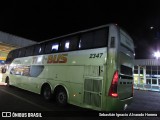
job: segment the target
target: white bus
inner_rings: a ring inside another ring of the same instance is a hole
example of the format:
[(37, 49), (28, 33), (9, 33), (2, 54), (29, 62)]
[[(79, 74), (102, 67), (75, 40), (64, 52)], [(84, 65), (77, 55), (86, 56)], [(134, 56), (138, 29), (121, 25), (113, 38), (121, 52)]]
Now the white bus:
[(66, 105), (67, 103), (82, 107), (100, 111), (107, 111), (124, 110), (132, 102), (133, 94), (133, 70), (134, 50), (134, 46), (133, 41), (129, 35), (116, 25), (112, 24), (109, 24), (85, 30), (55, 38), (30, 46), (13, 50), (8, 55), (6, 62), (8, 68), (6, 72), (3, 76), (3, 81), (10, 85), (36, 93), (40, 94), (47, 100), (51, 100), (52, 96), (56, 99), (57, 103), (61, 105)]

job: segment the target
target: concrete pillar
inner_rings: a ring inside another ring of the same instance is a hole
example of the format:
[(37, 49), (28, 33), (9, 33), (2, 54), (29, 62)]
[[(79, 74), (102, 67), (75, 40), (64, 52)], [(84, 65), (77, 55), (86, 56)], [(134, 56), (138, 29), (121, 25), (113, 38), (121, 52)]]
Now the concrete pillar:
[(144, 84), (146, 84), (146, 66), (144, 66), (143, 69), (143, 76)]
[(138, 66), (138, 84), (140, 84), (140, 66)]

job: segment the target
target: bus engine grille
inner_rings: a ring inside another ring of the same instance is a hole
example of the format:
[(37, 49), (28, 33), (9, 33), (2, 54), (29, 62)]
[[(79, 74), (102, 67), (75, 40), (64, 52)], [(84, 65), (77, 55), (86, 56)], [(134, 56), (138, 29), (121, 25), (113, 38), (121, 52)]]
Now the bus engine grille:
[(85, 104), (97, 107), (101, 107), (101, 98), (102, 84), (102, 80), (100, 79), (87, 79), (89, 78), (85, 79), (84, 86), (84, 102)]

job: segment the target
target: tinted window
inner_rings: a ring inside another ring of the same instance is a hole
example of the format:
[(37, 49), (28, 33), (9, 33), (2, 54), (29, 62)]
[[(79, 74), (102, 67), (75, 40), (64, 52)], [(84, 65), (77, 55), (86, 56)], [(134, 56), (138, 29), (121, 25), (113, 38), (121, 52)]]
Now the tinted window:
[(7, 57), (7, 59), (13, 58), (13, 51), (9, 52), (9, 53)]
[(89, 32), (91, 33), (86, 33), (83, 35), (81, 37), (79, 45), (79, 48), (83, 49), (88, 48), (92, 48), (93, 46), (93, 39), (94, 41), (93, 36), (93, 32)]
[(8, 55), (6, 60), (6, 64), (10, 64), (14, 59), (15, 58), (17, 58), (18, 57), (19, 49), (15, 49), (17, 50), (10, 51)]
[(26, 52), (25, 56), (29, 56), (33, 55), (34, 47), (35, 46), (31, 46), (26, 48)]
[(18, 57), (19, 49), (17, 49), (13, 51), (13, 58), (17, 58)]
[(132, 70), (132, 68), (122, 65), (121, 66), (121, 74), (127, 75), (131, 75), (132, 76), (133, 75)]
[(107, 46), (107, 43), (108, 39), (107, 41), (108, 37), (108, 31), (105, 29), (100, 29), (102, 30), (95, 31), (94, 34), (94, 40), (93, 47), (98, 47)]
[(81, 35), (81, 38), (79, 44), (79, 48), (82, 49), (91, 48), (95, 48), (100, 47), (107, 46), (108, 40), (108, 29), (104, 28), (106, 29), (94, 30), (95, 31), (85, 33)]
[(59, 50), (64, 51), (76, 50), (78, 46), (79, 39), (80, 38), (76, 36), (74, 37), (69, 37), (62, 40), (61, 45), (61, 49)]
[(47, 43), (46, 42), (45, 53), (50, 54), (48, 53), (52, 53), (57, 52), (59, 47), (59, 43), (58, 42), (54, 42), (52, 41)]
[(18, 57), (24, 57), (26, 52), (26, 48), (23, 48), (19, 49)]
[(37, 46), (36, 44), (34, 51), (34, 55), (39, 55), (44, 53), (44, 49), (45, 45), (43, 44), (38, 44)]
[(10, 64), (14, 58), (13, 57), (13, 51), (9, 52), (9, 53), (6, 60), (6, 64)]

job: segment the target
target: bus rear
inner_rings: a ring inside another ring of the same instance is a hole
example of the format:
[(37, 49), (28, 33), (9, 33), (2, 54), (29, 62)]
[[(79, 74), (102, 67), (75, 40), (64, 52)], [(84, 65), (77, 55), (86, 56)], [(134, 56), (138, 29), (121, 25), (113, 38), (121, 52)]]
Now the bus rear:
[(106, 101), (107, 103), (103, 106), (105, 106), (105, 110), (110, 111), (121, 110), (125, 110), (130, 103), (132, 102), (133, 94), (133, 71), (134, 63), (133, 65), (134, 55), (134, 45), (132, 40), (128, 34), (119, 28), (115, 26), (111, 26), (110, 29), (109, 40), (108, 59), (107, 64), (107, 68), (106, 83), (104, 86), (106, 85), (106, 92), (105, 94), (109, 97), (106, 97)]

